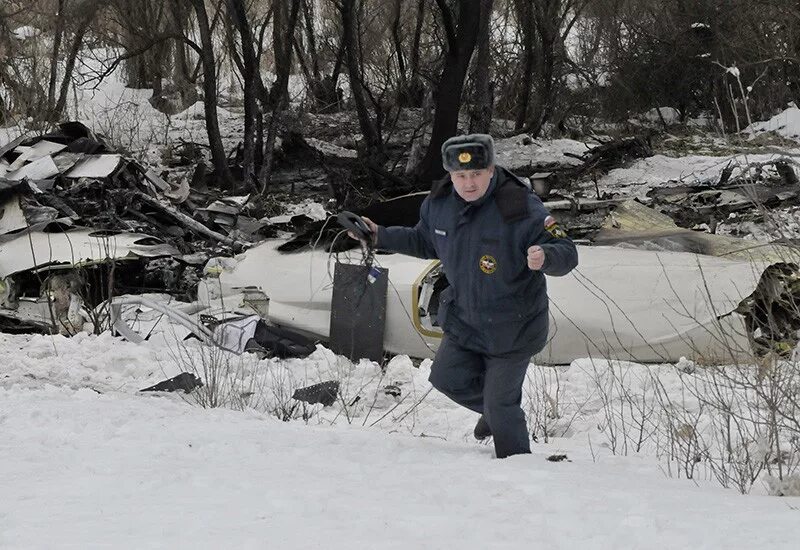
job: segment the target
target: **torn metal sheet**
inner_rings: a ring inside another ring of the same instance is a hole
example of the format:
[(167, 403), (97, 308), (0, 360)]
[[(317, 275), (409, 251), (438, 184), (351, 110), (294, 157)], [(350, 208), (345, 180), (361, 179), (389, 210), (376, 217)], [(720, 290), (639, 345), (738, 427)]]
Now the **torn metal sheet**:
[(12, 195), (0, 204), (0, 234), (4, 234), (26, 228), (28, 223), (20, 206), (19, 195)]
[(174, 203), (180, 204), (186, 201), (191, 193), (191, 188), (188, 179), (182, 179), (177, 187), (171, 187), (169, 190), (164, 192), (164, 196), (170, 199)]
[(270, 217), (264, 220), (269, 224), (276, 225), (287, 225), (292, 221), (293, 215), (288, 214), (279, 215)]
[(123, 259), (127, 257), (147, 257), (172, 256), (181, 254), (176, 248), (153, 237), (140, 234), (109, 231), (93, 231), (85, 229), (75, 229), (70, 231), (45, 233), (40, 231), (25, 231), (3, 242), (0, 255), (0, 277), (5, 277), (43, 265), (68, 264), (73, 266), (111, 259)]
[(705, 186), (682, 186), (659, 188), (654, 188), (647, 192), (647, 196), (652, 199), (654, 206), (667, 213), (682, 227), (691, 227), (700, 223), (708, 223), (712, 217), (723, 219), (733, 212), (757, 209), (762, 206), (770, 208), (783, 205), (800, 204), (800, 188), (795, 185), (768, 186), (761, 184), (749, 184), (743, 184), (711, 187)]
[(49, 206), (44, 206), (40, 204), (35, 200), (30, 197), (24, 196), (20, 196), (20, 206), (27, 222), (28, 226), (51, 222), (59, 218), (59, 213), (57, 209)]
[(86, 156), (84, 153), (64, 152), (53, 157), (53, 161), (58, 169), (59, 173), (64, 173), (71, 169)]
[(619, 204), (608, 216), (600, 229), (592, 238), (592, 242), (599, 245), (613, 245), (659, 251), (688, 252), (748, 261), (767, 262), (794, 261), (800, 260), (799, 252), (794, 248), (777, 244), (743, 240), (738, 238), (707, 233), (678, 227), (670, 217), (633, 200)]
[(269, 224), (267, 222), (243, 216), (237, 216), (235, 227), (243, 233), (247, 235), (253, 235)]
[(17, 181), (24, 179), (39, 180), (50, 178), (59, 174), (59, 170), (52, 158), (49, 156), (44, 156), (33, 161), (23, 165), (15, 170), (8, 171), (5, 176), (8, 180)]
[(103, 154), (86, 157), (78, 163), (64, 175), (65, 177), (75, 179), (84, 177), (89, 178), (104, 178), (109, 176), (117, 170), (122, 161), (122, 156), (118, 154)]
[(63, 270), (42, 275), (37, 282), (35, 296), (19, 296), (20, 287), (11, 279), (5, 278), (0, 281), (0, 317), (17, 320), (39, 327), (45, 328), (47, 332), (73, 335), (84, 330), (90, 330), (90, 319), (84, 306), (84, 299), (81, 293), (81, 275), (73, 271)]
[(59, 152), (65, 149), (65, 145), (44, 140), (41, 140), (31, 145), (19, 145), (12, 152), (18, 155), (10, 165), (9, 171), (15, 171), (20, 169), (26, 164)]
[(137, 163), (134, 165), (140, 170), (141, 170), (145, 178), (157, 189), (162, 192), (166, 192), (171, 191), (172, 187), (157, 174), (151, 169), (143, 167)]
[(215, 214), (210, 216), (210, 220), (214, 222), (215, 224), (229, 228), (231, 228), (235, 225), (236, 221), (235, 217), (230, 216), (221, 214)]
[(764, 357), (771, 354), (788, 359), (797, 350), (800, 332), (800, 273), (797, 263), (782, 263), (771, 264), (761, 275), (758, 285), (753, 293), (739, 304), (736, 313), (744, 315), (752, 347), (758, 356)]
[[(586, 356), (653, 362), (677, 361), (681, 356), (701, 358), (709, 362), (728, 362), (751, 353), (744, 317), (736, 313), (720, 318), (722, 314), (734, 312), (743, 299), (751, 295), (765, 266), (695, 254), (600, 247), (579, 246), (580, 267), (568, 277), (548, 278), (551, 312), (549, 345), (535, 358), (539, 363), (562, 364)], [(276, 249), (284, 240), (273, 240), (262, 243), (237, 257), (240, 261), (214, 279), (201, 281), (198, 294), (202, 304), (236, 294), (235, 287), (258, 286), (270, 297), (270, 318), (273, 323), (328, 339), (332, 296), (327, 253), (320, 250), (281, 255)], [(387, 351), (421, 357), (432, 357), (442, 335), (433, 318), (438, 302), (440, 276), (430, 276), (440, 264), (394, 254), (378, 256), (380, 266), (388, 269), (392, 290), (387, 296), (384, 347)], [(354, 251), (349, 262), (360, 263), (359, 255)]]
[(26, 147), (27, 151), (26, 153), (28, 161), (32, 161), (45, 156), (51, 156), (62, 151), (67, 148), (66, 145), (42, 139)]
[(13, 150), (28, 139), (26, 133), (22, 133), (24, 134), (16, 138), (10, 142), (4, 145), (0, 146), (0, 158), (3, 158), (8, 153)]
[[(51, 312), (50, 304), (46, 298), (39, 299), (21, 299), (16, 303), (14, 308), (8, 308), (4, 302), (0, 307), (0, 319), (12, 319), (20, 323), (34, 327), (40, 332), (47, 334), (54, 332), (53, 319)], [(0, 290), (4, 284), (0, 281)]]
[(236, 354), (248, 352), (262, 353), (276, 357), (305, 357), (315, 350), (315, 343), (300, 334), (267, 324), (264, 317), (249, 310), (240, 315), (229, 310), (217, 312), (207, 308), (201, 310), (198, 301), (193, 304), (173, 301), (170, 297), (126, 295), (112, 298), (110, 311), (113, 329), (130, 341), (137, 343), (144, 341), (143, 334), (165, 333), (172, 337), (181, 338), (191, 333), (205, 343)]
[(16, 158), (10, 162), (9, 171), (13, 173), (18, 170), (30, 161), (29, 157), (33, 156), (33, 152), (31, 148), (21, 145), (14, 149), (13, 153), (17, 154)]
[(231, 216), (237, 216), (241, 209), (240, 205), (234, 206), (226, 203), (226, 201), (221, 200), (217, 200), (206, 207), (198, 210), (214, 213), (223, 214)]

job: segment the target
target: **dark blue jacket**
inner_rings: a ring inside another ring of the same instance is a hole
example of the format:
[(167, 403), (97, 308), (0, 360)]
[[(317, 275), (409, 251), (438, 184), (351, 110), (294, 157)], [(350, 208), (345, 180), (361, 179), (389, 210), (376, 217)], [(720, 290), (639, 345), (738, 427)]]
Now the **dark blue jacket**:
[[(440, 259), (450, 286), (441, 294), (438, 321), (445, 333), (465, 348), (490, 355), (508, 356), (533, 355), (545, 346), (548, 330), (548, 302), (545, 275), (563, 276), (577, 266), (578, 258), (575, 244), (556, 226), (540, 199), (512, 173), (496, 166), (495, 174), (485, 195), (476, 201), (466, 202), (455, 191), (449, 177), (437, 183), (421, 206), (419, 223), (414, 227), (379, 227), (377, 247), (421, 258)], [(540, 245), (545, 253), (545, 263), (540, 271), (531, 271), (527, 265), (527, 249), (533, 245)]]

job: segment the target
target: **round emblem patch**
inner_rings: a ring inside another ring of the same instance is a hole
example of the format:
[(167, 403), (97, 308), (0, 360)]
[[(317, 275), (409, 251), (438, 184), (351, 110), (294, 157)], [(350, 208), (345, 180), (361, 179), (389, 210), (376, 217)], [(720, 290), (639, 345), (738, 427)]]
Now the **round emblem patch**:
[(480, 268), (483, 272), (487, 274), (491, 274), (495, 272), (497, 268), (497, 263), (494, 257), (490, 255), (485, 255), (481, 257), (479, 264)]
[(459, 154), (458, 159), (462, 164), (465, 164), (471, 161), (472, 157), (470, 153), (465, 151)]

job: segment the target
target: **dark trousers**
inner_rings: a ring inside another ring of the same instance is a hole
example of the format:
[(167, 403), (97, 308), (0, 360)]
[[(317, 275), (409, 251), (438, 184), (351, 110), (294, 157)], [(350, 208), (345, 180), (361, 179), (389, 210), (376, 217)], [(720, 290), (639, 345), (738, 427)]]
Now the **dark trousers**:
[(488, 356), (463, 348), (445, 335), (432, 365), (429, 380), (435, 388), (457, 403), (484, 416), (492, 432), (497, 457), (502, 458), (517, 454), (530, 453), (530, 442), (524, 413), (521, 408), (522, 388), (530, 358), (510, 359)]

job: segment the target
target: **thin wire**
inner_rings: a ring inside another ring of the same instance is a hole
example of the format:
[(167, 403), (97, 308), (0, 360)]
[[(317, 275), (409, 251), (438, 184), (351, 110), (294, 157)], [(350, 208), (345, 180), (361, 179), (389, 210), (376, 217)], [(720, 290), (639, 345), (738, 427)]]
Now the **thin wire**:
[[(412, 315), (406, 306), (398, 289), (388, 276), (387, 272), (387, 282), (394, 292), (402, 309), (419, 339), (428, 350), (435, 354), (435, 350), (416, 329)], [(373, 266), (384, 268), (377, 259), (374, 246), (359, 240), (362, 254), (359, 264), (367, 267), (369, 273)], [(328, 261), (327, 268), (329, 280), (332, 282), (334, 277), (331, 268), (331, 264), (334, 259), (336, 263), (340, 263), (339, 252), (333, 252), (335, 249), (335, 244), (340, 237), (348, 231), (342, 229), (335, 237), (331, 244), (331, 251), (328, 256)], [(368, 288), (365, 276), (364, 281), (363, 291), (359, 297), (356, 307), (360, 304)], [(346, 259), (352, 264), (352, 258), (349, 254), (349, 250), (344, 252), (348, 252)]]

